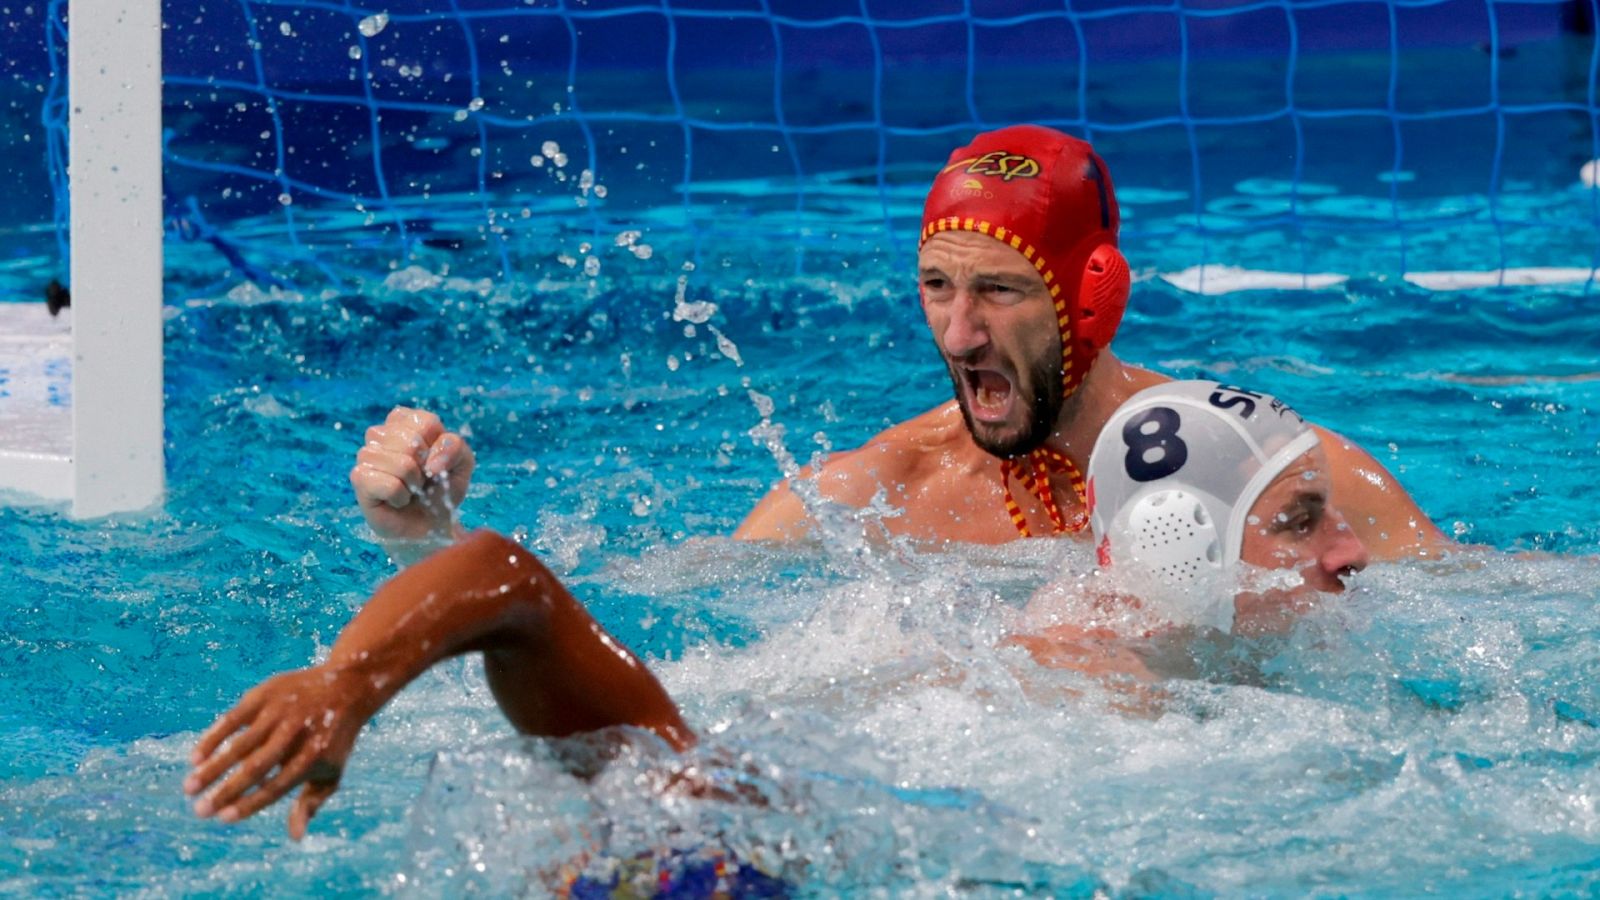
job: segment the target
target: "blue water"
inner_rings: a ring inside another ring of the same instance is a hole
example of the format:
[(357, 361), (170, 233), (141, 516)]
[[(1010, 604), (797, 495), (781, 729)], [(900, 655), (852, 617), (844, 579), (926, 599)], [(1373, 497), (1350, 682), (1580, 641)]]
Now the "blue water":
[[(1600, 892), (1600, 525), (1593, 514), (1600, 457), (1600, 302), (1591, 283), (1435, 293), (1402, 279), (1416, 271), (1595, 264), (1595, 194), (1575, 184), (1592, 137), (1559, 117), (1529, 121), (1495, 191), (1479, 167), (1430, 165), (1490, 118), (1410, 128), (1404, 165), (1360, 123), (1305, 124), (1307, 157), (1337, 162), (1296, 183), (1279, 123), (1204, 143), (1205, 191), (1197, 197), (1182, 129), (1103, 135), (1122, 195), (1136, 288), (1117, 354), (1176, 376), (1213, 375), (1271, 391), (1374, 452), (1445, 530), (1477, 546), (1445, 561), (1376, 565), (1287, 636), (1225, 642), (1169, 638), (1143, 649), (1170, 677), (1141, 715), (1119, 711), (1125, 697), (996, 645), (1042, 585), (1065, 595), (1093, 561), (1081, 546), (1039, 540), (993, 549), (912, 547), (876, 538), (873, 517), (820, 509), (822, 537), (798, 548), (745, 547), (725, 537), (784, 468), (851, 446), (949, 396), (914, 296), (910, 265), (915, 221), (926, 170), (861, 168), (858, 147), (818, 159), (797, 212), (793, 177), (730, 155), (680, 193), (669, 150), (650, 159), (663, 174), (616, 179), (611, 203), (576, 207), (577, 186), (539, 171), (492, 201), (510, 227), (503, 242), (484, 239), (481, 199), (447, 191), (405, 208), (410, 247), (357, 211), (305, 204), (291, 241), (280, 214), (229, 223), (228, 244), (272, 271), (279, 284), (249, 282), (213, 242), (169, 241), (166, 334), (168, 502), (154, 514), (78, 524), (38, 505), (0, 509), (0, 724), (0, 894), (531, 894), (593, 834), (619, 858), (666, 843), (725, 845), (824, 896), (1559, 895)], [(608, 628), (647, 657), (706, 739), (693, 760), (772, 798), (767, 806), (661, 799), (637, 786), (673, 763), (642, 739), (591, 784), (564, 774), (549, 743), (517, 740), (497, 714), (474, 661), (446, 664), (400, 696), (363, 737), (342, 788), (301, 846), (286, 841), (280, 809), (233, 828), (193, 819), (178, 788), (196, 732), (262, 677), (315, 660), (389, 569), (350, 500), (346, 476), (363, 431), (397, 401), (429, 408), (469, 435), (481, 460), (464, 521), (513, 533), (563, 575)], [(1162, 279), (1199, 263), (1351, 276), (1340, 288), (1200, 296)], [(28, 296), (52, 274), (45, 231), (8, 231), (0, 292)], [(219, 222), (229, 206), (204, 183), (187, 183)]]
[[(668, 838), (728, 842), (817, 890), (901, 894), (1229, 894), (1590, 893), (1600, 885), (1599, 571), (1591, 473), (1600, 469), (1597, 302), (1584, 286), (1435, 293), (1362, 271), (1342, 290), (1201, 296), (1142, 279), (1116, 352), (1173, 374), (1213, 373), (1273, 391), (1374, 450), (1442, 526), (1488, 548), (1443, 563), (1375, 565), (1350, 592), (1282, 639), (1152, 647), (1174, 673), (1156, 719), (1118, 713), (1104, 688), (995, 646), (1039, 586), (1092, 565), (1082, 548), (1040, 541), (994, 549), (919, 549), (871, 540), (837, 514), (823, 541), (787, 549), (742, 546), (724, 538), (790, 456), (803, 462), (943, 400), (946, 390), (897, 249), (882, 249), (878, 224), (845, 208), (829, 226), (839, 236), (805, 277), (772, 273), (789, 245), (758, 221), (685, 272), (691, 241), (662, 217), (633, 222), (651, 256), (601, 241), (597, 278), (554, 258), (594, 238), (549, 219), (512, 279), (451, 281), (452, 251), (431, 249), (350, 289), (275, 293), (239, 283), (218, 290), (208, 247), (177, 244), (169, 264), (167, 339), (169, 500), (151, 516), (78, 524), (35, 506), (0, 511), (9, 578), (3, 615), (0, 891), (93, 893), (514, 892), (573, 855), (572, 829), (589, 827), (622, 856)], [(465, 520), (515, 533), (569, 580), (607, 626), (651, 659), (708, 742), (696, 753), (783, 801), (761, 808), (642, 797), (634, 777), (665, 765), (648, 745), (588, 786), (560, 772), (546, 745), (512, 738), (470, 661), (445, 666), (402, 695), (364, 737), (341, 792), (303, 846), (286, 841), (279, 811), (233, 828), (193, 820), (177, 788), (195, 732), (260, 677), (314, 660), (388, 569), (349, 500), (345, 475), (363, 428), (399, 401), (426, 406), (469, 432), (482, 461)], [(1131, 242), (1135, 268), (1169, 272), (1193, 250), (1181, 242)], [(1212, 258), (1237, 262), (1257, 252), (1259, 236), (1210, 238)], [(1567, 189), (1528, 201), (1578, 202)]]

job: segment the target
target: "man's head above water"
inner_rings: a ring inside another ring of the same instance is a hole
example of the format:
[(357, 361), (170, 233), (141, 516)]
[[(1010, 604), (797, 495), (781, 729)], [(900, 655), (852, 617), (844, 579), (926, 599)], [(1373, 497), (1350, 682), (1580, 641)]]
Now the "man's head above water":
[(969, 144), (954, 151), (932, 185), (925, 204), (919, 252), (919, 279), (923, 305), (936, 343), (952, 378), (956, 398), (975, 443), (991, 454), (1008, 460), (1041, 449), (1055, 428), (1064, 408), (1116, 331), (1128, 298), (1129, 269), (1116, 248), (1119, 214), (1109, 173), (1089, 144), (1048, 128), (1024, 125), (980, 134)]
[[(1168, 376), (1118, 359), (1108, 348), (1128, 300), (1129, 270), (1117, 248), (1119, 212), (1108, 169), (1086, 143), (1045, 127), (1020, 126), (979, 134), (932, 172), (919, 239), (920, 299), (938, 351), (954, 384), (954, 399), (885, 428), (857, 449), (840, 449), (776, 484), (738, 526), (738, 539), (788, 541), (819, 533), (818, 500), (859, 510), (887, 503), (894, 514), (863, 518), (891, 534), (923, 541), (997, 543), (1038, 535), (1087, 533), (1084, 467), (1102, 425), (1126, 399)], [(464, 535), (457, 515), (476, 463), (466, 439), (428, 411), (397, 407), (385, 422), (370, 429), (349, 477), (366, 520), (396, 558), (413, 558), (423, 548)], [(1330, 474), (1356, 531), (1372, 550), (1387, 557), (1433, 551), (1449, 543), (1375, 458), (1332, 432), (1322, 431)], [(851, 413), (876, 418), (883, 411), (865, 398)], [(912, 377), (909, 373), (879, 372), (876, 377)]]
[[(1345, 576), (1366, 566), (1367, 552), (1332, 501), (1327, 459), (1316, 434), (1295, 411), (1272, 396), (1210, 381), (1174, 381), (1141, 391), (1121, 406), (1101, 431), (1088, 466), (1090, 516), (1100, 563), (1118, 575), (1124, 585), (1169, 619), (1186, 624), (1207, 624), (1229, 631), (1238, 619), (1254, 628), (1298, 605), (1315, 592), (1340, 592)], [(1297, 571), (1299, 584), (1235, 594), (1246, 567)]]

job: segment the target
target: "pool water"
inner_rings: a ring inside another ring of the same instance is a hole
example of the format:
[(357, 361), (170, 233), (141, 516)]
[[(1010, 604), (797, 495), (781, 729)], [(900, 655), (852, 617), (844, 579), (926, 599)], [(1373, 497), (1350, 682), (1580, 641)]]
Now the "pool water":
[[(801, 277), (771, 273), (786, 244), (756, 224), (685, 272), (689, 238), (657, 224), (643, 228), (648, 260), (611, 242), (594, 279), (552, 257), (588, 237), (555, 225), (518, 252), (524, 268), (511, 280), (456, 279), (449, 251), (429, 251), (348, 291), (274, 293), (245, 284), (205, 291), (215, 264), (192, 244), (173, 248), (167, 326), (169, 502), (151, 516), (77, 524), (36, 506), (0, 511), (11, 575), (3, 615), (0, 890), (51, 893), (520, 892), (571, 857), (585, 828), (623, 857), (663, 842), (732, 846), (824, 894), (1125, 894), (1588, 893), (1600, 885), (1600, 653), (1593, 472), (1600, 468), (1595, 369), (1600, 313), (1585, 286), (1436, 293), (1360, 270), (1343, 289), (1194, 295), (1153, 277), (1139, 281), (1117, 353), (1176, 375), (1213, 374), (1273, 391), (1374, 450), (1445, 529), (1486, 547), (1445, 562), (1377, 565), (1288, 637), (1160, 648), (1188, 674), (1164, 684), (1157, 718), (1116, 712), (1117, 696), (1080, 677), (1042, 670), (997, 643), (1037, 587), (1092, 568), (1083, 547), (1041, 540), (999, 548), (918, 548), (861, 537), (874, 528), (833, 512), (824, 538), (796, 548), (745, 547), (725, 537), (789, 458), (804, 462), (941, 401), (947, 393), (898, 250), (878, 250), (878, 224), (840, 214), (831, 251)], [(349, 499), (345, 476), (363, 429), (399, 400), (427, 407), (469, 432), (482, 461), (465, 520), (514, 533), (572, 583), (604, 624), (650, 659), (704, 735), (701, 762), (779, 798), (767, 807), (642, 796), (635, 777), (666, 764), (646, 741), (591, 785), (562, 773), (548, 744), (511, 737), (471, 661), (442, 666), (398, 699), (364, 736), (342, 791), (301, 846), (286, 841), (279, 810), (234, 828), (192, 819), (178, 787), (195, 733), (260, 677), (314, 660), (388, 569)], [(1137, 240), (1126, 249), (1138, 270), (1168, 271), (1187, 251)], [(1250, 250), (1213, 236), (1215, 259), (1237, 260)]]
[[(1376, 565), (1285, 637), (1169, 640), (1147, 651), (1177, 674), (1133, 714), (1123, 695), (1075, 675), (1040, 669), (1001, 641), (1040, 586), (1082, 579), (1093, 560), (1079, 544), (1036, 540), (999, 548), (915, 547), (880, 538), (874, 514), (818, 509), (822, 535), (801, 547), (744, 546), (725, 537), (776, 477), (945, 400), (950, 390), (920, 317), (911, 272), (913, 228), (888, 234), (884, 221), (914, 220), (924, 181), (834, 170), (812, 178), (799, 241), (793, 202), (761, 200), (783, 182), (765, 178), (698, 183), (689, 200), (573, 214), (570, 195), (536, 205), (500, 246), (455, 239), (449, 215), (406, 257), (366, 235), (363, 215), (304, 209), (297, 221), (315, 259), (275, 269), (280, 286), (243, 280), (207, 242), (169, 241), (166, 334), (168, 503), (152, 514), (85, 523), (28, 504), (0, 510), (8, 586), (0, 605), (0, 892), (11, 894), (542, 894), (549, 875), (597, 840), (619, 859), (664, 846), (723, 846), (824, 896), (1357, 895), (1585, 895), (1600, 890), (1600, 535), (1593, 483), (1600, 466), (1600, 303), (1590, 282), (1446, 292), (1421, 288), (1402, 274), (1519, 265), (1592, 266), (1593, 229), (1508, 228), (1508, 219), (1585, 220), (1596, 201), (1570, 173), (1483, 196), (1478, 188), (1396, 199), (1392, 158), (1351, 159), (1347, 177), (1319, 185), (1245, 176), (1199, 203), (1174, 178), (1112, 158), (1138, 281), (1116, 353), (1176, 376), (1214, 376), (1271, 391), (1374, 452), (1445, 530), (1476, 546), (1447, 560)], [(299, 846), (285, 838), (281, 808), (233, 828), (193, 819), (178, 787), (197, 731), (264, 676), (314, 661), (390, 568), (351, 502), (346, 476), (364, 429), (399, 401), (431, 409), (469, 435), (481, 460), (464, 521), (513, 533), (566, 579), (606, 626), (649, 660), (706, 739), (692, 760), (771, 799), (765, 806), (662, 798), (639, 787), (674, 762), (641, 737), (593, 783), (565, 775), (557, 757), (582, 750), (512, 736), (470, 659), (439, 667), (398, 698), (363, 736), (341, 791)], [(1202, 263), (1349, 277), (1331, 289), (1193, 293), (1166, 280)], [(276, 219), (231, 228), (241, 247), (285, 241)], [(39, 274), (24, 260), (6, 270), (17, 286)]]

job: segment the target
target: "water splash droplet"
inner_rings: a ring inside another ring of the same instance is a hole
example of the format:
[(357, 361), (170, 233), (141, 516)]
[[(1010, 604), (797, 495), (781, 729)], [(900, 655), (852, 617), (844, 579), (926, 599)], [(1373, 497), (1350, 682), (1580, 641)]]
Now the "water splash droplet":
[(358, 29), (362, 35), (368, 38), (374, 37), (380, 33), (387, 27), (390, 18), (387, 12), (380, 12), (362, 19), (358, 24)]

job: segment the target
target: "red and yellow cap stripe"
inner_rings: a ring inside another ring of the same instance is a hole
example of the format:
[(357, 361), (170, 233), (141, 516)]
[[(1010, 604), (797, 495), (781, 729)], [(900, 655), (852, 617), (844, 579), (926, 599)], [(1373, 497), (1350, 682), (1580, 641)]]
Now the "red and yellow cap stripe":
[(1070, 394), (1081, 383), (1084, 373), (1075, 372), (1073, 367), (1074, 345), (1067, 297), (1053, 269), (1043, 254), (1036, 250), (1035, 244), (1013, 230), (986, 220), (969, 217), (949, 216), (931, 220), (924, 226), (919, 242), (919, 247), (937, 233), (949, 231), (970, 231), (994, 238), (1018, 251), (1036, 268), (1050, 292), (1056, 315), (1062, 350), (1061, 368), (1065, 394)]

